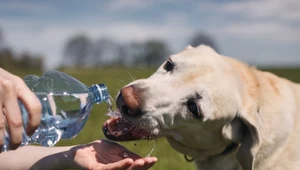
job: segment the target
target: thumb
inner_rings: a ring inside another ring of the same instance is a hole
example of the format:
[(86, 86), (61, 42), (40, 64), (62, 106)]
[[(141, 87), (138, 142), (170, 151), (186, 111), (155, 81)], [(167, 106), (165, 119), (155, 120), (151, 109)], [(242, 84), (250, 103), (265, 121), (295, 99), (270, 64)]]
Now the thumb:
[(98, 165), (93, 166), (92, 170), (121, 170), (126, 169), (130, 167), (134, 161), (132, 159), (128, 158), (121, 160), (117, 162), (111, 163), (105, 165), (101, 164), (96, 164)]

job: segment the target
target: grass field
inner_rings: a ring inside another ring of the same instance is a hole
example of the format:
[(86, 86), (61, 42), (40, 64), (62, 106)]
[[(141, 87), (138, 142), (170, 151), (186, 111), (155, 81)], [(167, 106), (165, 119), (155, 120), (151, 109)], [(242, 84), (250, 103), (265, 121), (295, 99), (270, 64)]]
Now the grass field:
[[(126, 69), (120, 68), (116, 69), (112, 68), (108, 68), (106, 69), (72, 70), (62, 70), (65, 72), (73, 76), (87, 85), (91, 85), (97, 83), (103, 83), (107, 85), (112, 96), (115, 97), (120, 88), (134, 79), (145, 78), (153, 73), (154, 69)], [(77, 137), (71, 140), (67, 141), (60, 141), (58, 145), (72, 145), (91, 142), (91, 141), (104, 138), (101, 129), (103, 122), (109, 117), (105, 116), (107, 106), (104, 103), (99, 105), (95, 105), (93, 108), (89, 118), (84, 128)], [(156, 147), (152, 155), (157, 157), (160, 159), (152, 169), (169, 169), (176, 170), (195, 169), (194, 164), (192, 163), (187, 163), (184, 159), (183, 155), (178, 153), (172, 149), (164, 139), (159, 139), (157, 142)], [(120, 143), (133, 151), (144, 156), (148, 154), (152, 148), (155, 142), (153, 141), (139, 141), (135, 147), (132, 142)], [(281, 76), (286, 77), (291, 80), (298, 82), (300, 82), (300, 69), (265, 69), (273, 72)], [(20, 71), (8, 70), (22, 77), (28, 74), (35, 74), (40, 75), (41, 73), (29, 71)]]

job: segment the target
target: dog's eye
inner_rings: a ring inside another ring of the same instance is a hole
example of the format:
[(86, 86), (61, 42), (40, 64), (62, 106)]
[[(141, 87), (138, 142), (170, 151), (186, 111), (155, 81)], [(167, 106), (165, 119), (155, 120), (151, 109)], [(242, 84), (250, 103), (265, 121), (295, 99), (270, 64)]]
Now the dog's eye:
[(164, 66), (164, 69), (168, 72), (173, 70), (174, 66), (175, 65), (171, 62), (173, 61), (168, 60)]
[(187, 106), (190, 112), (197, 118), (201, 118), (201, 113), (200, 115), (199, 110), (197, 104), (193, 101), (188, 101)]

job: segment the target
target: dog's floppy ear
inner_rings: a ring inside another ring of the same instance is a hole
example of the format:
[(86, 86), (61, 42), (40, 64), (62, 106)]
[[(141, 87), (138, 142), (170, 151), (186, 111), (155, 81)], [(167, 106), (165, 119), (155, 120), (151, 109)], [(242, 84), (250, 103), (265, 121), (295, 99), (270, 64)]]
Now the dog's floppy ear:
[(234, 119), (223, 127), (222, 132), (224, 139), (230, 141), (232, 143), (240, 144), (242, 141), (243, 137), (244, 125), (242, 121), (239, 118), (235, 117)]
[(244, 125), (242, 138), (240, 146), (236, 156), (237, 156), (237, 159), (244, 170), (253, 170), (254, 168), (254, 164), (256, 155), (260, 145), (261, 140), (260, 137), (260, 132), (259, 128), (257, 124), (256, 117), (254, 114), (259, 114), (256, 112), (252, 115), (253, 114), (240, 114), (239, 117), (243, 124)]
[(230, 142), (240, 144), (236, 156), (238, 161), (244, 170), (253, 170), (254, 166), (255, 158), (255, 156), (260, 145), (260, 133), (256, 123), (249, 115), (237, 115), (234, 119), (223, 127), (222, 132), (224, 138)]

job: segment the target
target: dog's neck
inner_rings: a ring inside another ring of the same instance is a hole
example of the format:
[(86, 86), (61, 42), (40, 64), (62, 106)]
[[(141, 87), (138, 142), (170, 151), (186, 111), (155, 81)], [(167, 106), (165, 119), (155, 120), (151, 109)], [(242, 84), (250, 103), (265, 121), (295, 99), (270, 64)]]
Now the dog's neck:
[(206, 160), (202, 161), (196, 159), (195, 162), (197, 169), (201, 170), (205, 169), (206, 170), (220, 170), (229, 169), (242, 170), (242, 169), (236, 158), (236, 152), (239, 146), (238, 144), (234, 143), (232, 143), (225, 148), (224, 151), (219, 154), (210, 157)]

